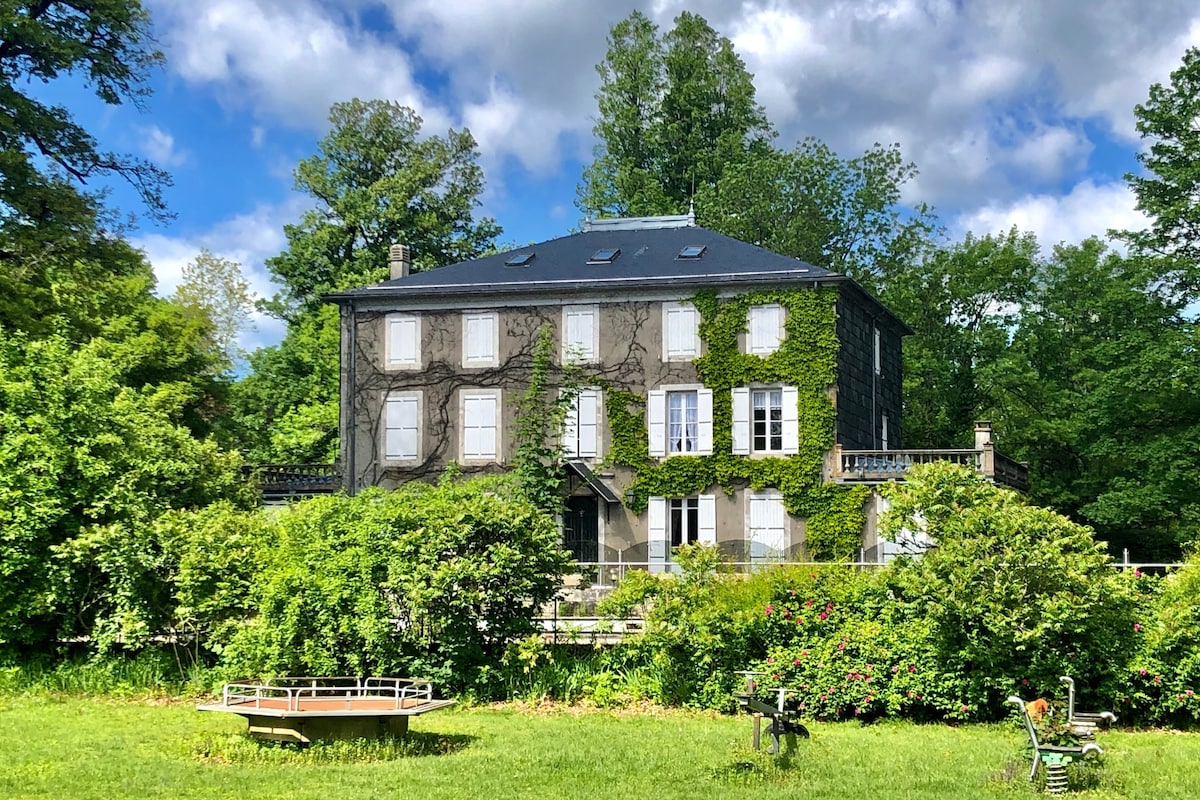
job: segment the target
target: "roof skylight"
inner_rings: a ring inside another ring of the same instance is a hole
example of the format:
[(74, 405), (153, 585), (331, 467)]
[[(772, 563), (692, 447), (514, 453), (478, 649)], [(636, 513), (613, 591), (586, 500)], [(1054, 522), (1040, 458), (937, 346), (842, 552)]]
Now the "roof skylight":
[(706, 245), (689, 245), (682, 248), (677, 255), (677, 259), (698, 259), (702, 257), (706, 250)]
[(505, 266), (512, 267), (519, 267), (528, 266), (534, 259), (536, 254), (533, 252), (527, 252), (523, 253), (514, 253), (504, 262)]
[(611, 263), (619, 256), (621, 252), (619, 248), (601, 248), (593, 253), (587, 263), (590, 264), (606, 264)]

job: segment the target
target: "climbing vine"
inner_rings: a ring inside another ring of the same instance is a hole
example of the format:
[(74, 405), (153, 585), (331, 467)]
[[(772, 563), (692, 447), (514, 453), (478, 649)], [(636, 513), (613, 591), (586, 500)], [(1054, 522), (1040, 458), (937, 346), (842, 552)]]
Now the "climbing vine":
[(567, 363), (561, 367), (557, 386), (552, 382), (556, 342), (553, 326), (547, 322), (540, 327), (533, 352), (529, 381), (518, 405), (516, 420), (514, 472), (520, 485), (535, 505), (551, 515), (561, 509), (563, 502), (560, 488), (564, 479), (562, 441), (566, 418), (579, 393), (579, 369)]
[[(675, 456), (658, 462), (649, 457), (643, 398), (625, 391), (608, 390), (606, 406), (613, 439), (611, 462), (633, 468), (637, 474), (626, 495), (630, 509), (643, 513), (651, 496), (678, 497), (702, 492), (717, 484), (730, 493), (741, 483), (753, 489), (778, 488), (788, 513), (808, 520), (807, 541), (811, 557), (844, 560), (856, 551), (864, 521), (863, 505), (868, 490), (822, 484), (823, 455), (834, 443), (835, 410), (827, 389), (836, 381), (837, 348), (835, 290), (821, 289), (810, 291), (757, 291), (722, 300), (714, 290), (702, 290), (691, 299), (701, 316), (699, 332), (707, 351), (694, 362), (702, 384), (713, 390), (713, 455), (703, 456)], [(732, 454), (732, 388), (754, 384), (794, 385), (798, 391), (799, 452), (785, 457), (753, 457)], [(774, 303), (786, 308), (785, 337), (776, 351), (766, 356), (742, 353), (737, 338), (746, 330), (749, 307)]]

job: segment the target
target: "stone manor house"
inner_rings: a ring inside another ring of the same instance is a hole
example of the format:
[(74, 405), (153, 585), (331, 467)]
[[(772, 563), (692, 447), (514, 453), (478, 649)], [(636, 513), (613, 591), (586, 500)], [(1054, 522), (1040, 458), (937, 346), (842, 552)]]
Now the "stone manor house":
[(829, 545), (831, 532), (850, 525), (862, 548), (855, 554), (875, 561), (886, 554), (873, 529), (879, 501), (872, 492), (851, 488), (899, 478), (910, 464), (939, 457), (957, 460), (1020, 489), (1024, 470), (993, 451), (986, 424), (977, 428), (975, 450), (902, 451), (901, 344), (908, 328), (853, 280), (705, 229), (686, 216), (590, 220), (580, 233), (412, 275), (407, 247), (391, 247), (391, 280), (331, 296), (341, 311), (341, 476), (346, 491), (434, 479), (453, 461), (466, 473), (501, 470), (512, 461), (519, 401), (528, 383), (539, 336), (553, 335), (557, 362), (572, 364), (579, 383), (562, 436), (568, 478), (563, 522), (565, 544), (581, 562), (617, 562), (669, 570), (674, 545), (691, 542), (714, 543), (734, 561), (805, 560)]

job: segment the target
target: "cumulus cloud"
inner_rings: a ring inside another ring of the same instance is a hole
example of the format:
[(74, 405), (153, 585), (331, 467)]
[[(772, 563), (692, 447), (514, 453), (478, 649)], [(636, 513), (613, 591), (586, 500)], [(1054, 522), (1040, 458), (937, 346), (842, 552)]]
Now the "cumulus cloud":
[(1135, 208), (1135, 197), (1124, 182), (1096, 183), (1089, 179), (1076, 184), (1066, 195), (1041, 194), (1024, 196), (1003, 204), (990, 204), (960, 215), (952, 225), (958, 236), (970, 232), (980, 236), (992, 233), (1003, 233), (1016, 226), (1019, 230), (1035, 232), (1044, 251), (1062, 242), (1077, 243), (1090, 236), (1104, 236), (1108, 230), (1139, 230), (1147, 225), (1147, 218)]
[(141, 137), (140, 149), (149, 159), (161, 167), (168, 168), (181, 166), (189, 162), (189, 154), (178, 146), (174, 137), (156, 125), (151, 125), (137, 128), (138, 133)]

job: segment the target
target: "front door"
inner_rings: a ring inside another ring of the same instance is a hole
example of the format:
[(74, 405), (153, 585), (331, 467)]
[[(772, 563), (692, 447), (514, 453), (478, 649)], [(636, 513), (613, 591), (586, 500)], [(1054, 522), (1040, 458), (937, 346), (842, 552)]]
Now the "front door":
[(598, 502), (596, 496), (574, 496), (567, 499), (566, 507), (563, 513), (563, 545), (574, 557), (577, 562), (598, 562)]

